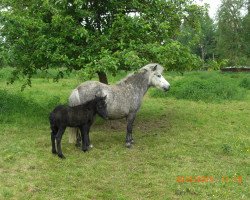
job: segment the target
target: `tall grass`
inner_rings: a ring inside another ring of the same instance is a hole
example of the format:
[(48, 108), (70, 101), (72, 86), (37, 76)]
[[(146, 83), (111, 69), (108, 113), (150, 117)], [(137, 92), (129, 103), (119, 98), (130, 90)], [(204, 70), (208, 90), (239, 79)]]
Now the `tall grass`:
[(150, 93), (152, 97), (164, 97), (171, 96), (177, 99), (183, 99), (195, 101), (214, 102), (221, 102), (225, 100), (243, 100), (246, 96), (246, 90), (249, 86), (248, 87), (249, 81), (249, 75), (243, 74), (237, 74), (238, 78), (236, 79), (230, 74), (221, 74), (217, 72), (192, 72), (190, 73), (186, 73), (185, 76), (176, 76), (170, 81), (171, 85), (171, 90), (167, 93), (163, 93), (158, 90), (154, 90)]
[(250, 90), (250, 77), (246, 77), (241, 80), (239, 85), (242, 87), (247, 89)]

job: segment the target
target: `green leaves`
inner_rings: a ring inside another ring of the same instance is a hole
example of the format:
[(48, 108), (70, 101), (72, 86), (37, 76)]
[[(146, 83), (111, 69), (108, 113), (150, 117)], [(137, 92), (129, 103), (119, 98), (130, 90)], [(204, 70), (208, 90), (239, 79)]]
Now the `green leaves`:
[(188, 47), (184, 47), (180, 42), (172, 40), (170, 40), (165, 43), (160, 45), (156, 43), (152, 44), (146, 44), (143, 48), (144, 50), (143, 54), (145, 57), (149, 57), (151, 58), (151, 62), (155, 62), (164, 63), (165, 68), (169, 70), (179, 71), (182, 72), (186, 70), (189, 70), (197, 68), (201, 66), (201, 60), (195, 55), (193, 55)]
[[(36, 0), (28, 1), (6, 0), (2, 5), (2, 10), (0, 14), (0, 24), (3, 25), (1, 34), (4, 39), (4, 48), (8, 53), (10, 60), (9, 65), (16, 67), (16, 73), (13, 80), (21, 74), (26, 75), (29, 80), (38, 69), (45, 70), (56, 67), (65, 67), (67, 71), (78, 70), (85, 70), (85, 74), (91, 76), (95, 73), (102, 72), (115, 74), (120, 70), (124, 70), (136, 69), (149, 62), (158, 62), (172, 70), (182, 70), (196, 66), (198, 60), (195, 56), (191, 55), (191, 51), (175, 40), (180, 33), (180, 27), (183, 20), (188, 16), (192, 16), (192, 20), (196, 18), (199, 7), (193, 6), (187, 1), (167, 1), (163, 0), (159, 1), (111, 1), (107, 0), (103, 1), (89, 0), (66, 0), (42, 1)], [(63, 77), (63, 73), (54, 78)]]
[(109, 72), (114, 73), (117, 71), (118, 59), (112, 55), (112, 52), (106, 49), (102, 48), (100, 53), (96, 59), (93, 59), (92, 66), (95, 66), (95, 71), (105, 72)]

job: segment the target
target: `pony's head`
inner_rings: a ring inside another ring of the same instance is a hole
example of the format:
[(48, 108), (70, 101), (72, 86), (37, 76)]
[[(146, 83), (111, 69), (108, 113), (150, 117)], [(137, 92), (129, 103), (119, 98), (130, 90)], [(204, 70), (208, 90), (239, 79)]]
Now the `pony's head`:
[(168, 81), (162, 76), (162, 73), (164, 68), (160, 65), (156, 63), (151, 63), (153, 64), (149, 64), (143, 67), (142, 69), (148, 71), (149, 73), (149, 85), (161, 89), (165, 91), (168, 91), (170, 89), (170, 85)]

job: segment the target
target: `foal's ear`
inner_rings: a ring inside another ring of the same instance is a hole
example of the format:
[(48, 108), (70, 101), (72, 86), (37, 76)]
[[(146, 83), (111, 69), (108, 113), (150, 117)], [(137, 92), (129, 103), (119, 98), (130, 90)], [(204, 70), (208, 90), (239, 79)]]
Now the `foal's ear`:
[(97, 99), (97, 101), (100, 97), (101, 96), (95, 95), (95, 99)]
[(156, 64), (153, 68), (153, 72), (154, 71), (157, 69), (157, 65)]

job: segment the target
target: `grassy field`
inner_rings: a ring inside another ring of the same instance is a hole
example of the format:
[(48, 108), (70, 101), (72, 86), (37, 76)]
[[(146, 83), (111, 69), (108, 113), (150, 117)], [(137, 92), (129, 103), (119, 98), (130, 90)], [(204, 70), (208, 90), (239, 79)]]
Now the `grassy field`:
[[(66, 103), (70, 92), (82, 81), (79, 75), (73, 74), (57, 83), (53, 82), (51, 78), (44, 78), (45, 74), (39, 74), (34, 78), (32, 87), (20, 92), (22, 82), (18, 81), (12, 85), (6, 85), (6, 79), (9, 74), (9, 69), (0, 69), (0, 76), (0, 170), (0, 199), (109, 199), (156, 199), (250, 199), (250, 109), (249, 74), (221, 74), (217, 72), (198, 72), (186, 73), (182, 76), (175, 73), (165, 74), (171, 84), (172, 90), (167, 95), (152, 88), (146, 95), (135, 122), (134, 129), (135, 145), (130, 149), (125, 148), (125, 120), (109, 122), (98, 119), (91, 131), (91, 137), (94, 147), (89, 153), (84, 153), (73, 145), (68, 143), (67, 132), (63, 138), (62, 147), (66, 159), (62, 160), (51, 154), (50, 133), (48, 119), (48, 114), (54, 106), (60, 103)], [(125, 74), (110, 79), (114, 81)]]

